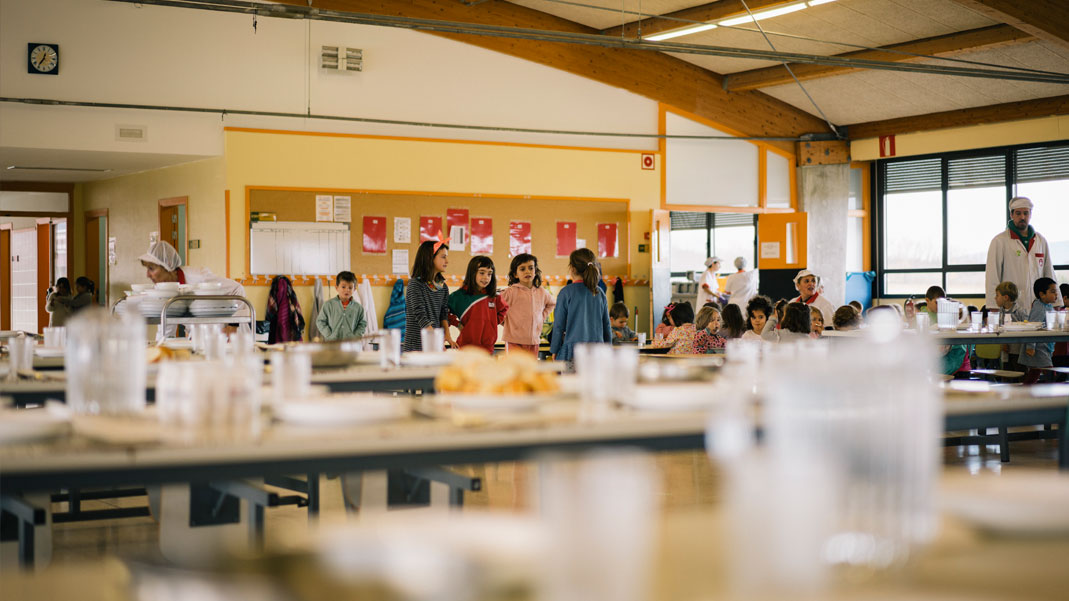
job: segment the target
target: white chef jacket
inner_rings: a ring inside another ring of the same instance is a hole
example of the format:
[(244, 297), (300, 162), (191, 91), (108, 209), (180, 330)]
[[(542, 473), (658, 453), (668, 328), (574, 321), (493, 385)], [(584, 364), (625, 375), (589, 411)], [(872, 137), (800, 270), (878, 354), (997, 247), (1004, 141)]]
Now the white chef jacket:
[(789, 302), (801, 302), (810, 306), (818, 308), (821, 312), (824, 318), (824, 323), (826, 327), (832, 324), (832, 319), (836, 309), (824, 296), (818, 293), (810, 298), (810, 302), (807, 303), (801, 299), (800, 295), (790, 300)]
[(1036, 231), (1030, 250), (1026, 249), (1022, 241), (1011, 234), (1008, 228), (992, 238), (987, 258), (985, 279), (986, 303), (988, 307), (997, 307), (995, 300), (995, 287), (1003, 281), (1010, 281), (1017, 285), (1019, 293), (1016, 305), (1030, 308), (1034, 299), (1033, 286), (1034, 282), (1041, 277), (1054, 278), (1053, 262), (1047, 240)]
[[(711, 300), (715, 300), (716, 296), (719, 292), (719, 284), (717, 279), (716, 272), (710, 268), (705, 270), (698, 282), (699, 286), (696, 299), (695, 312), (703, 306), (707, 302)], [(709, 291), (706, 291), (702, 286), (709, 285)]]
[(758, 286), (758, 272), (756, 269), (749, 271), (741, 271), (731, 275), (726, 279), (724, 292), (730, 295), (728, 303), (738, 305), (745, 316), (746, 312), (746, 306), (749, 300), (757, 294)]

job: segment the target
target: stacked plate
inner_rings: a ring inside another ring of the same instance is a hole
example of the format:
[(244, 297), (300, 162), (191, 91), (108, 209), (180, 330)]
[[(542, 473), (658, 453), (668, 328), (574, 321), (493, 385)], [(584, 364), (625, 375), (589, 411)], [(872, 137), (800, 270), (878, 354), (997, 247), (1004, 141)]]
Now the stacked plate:
[[(240, 301), (230, 300), (194, 300), (190, 305), (189, 309), (194, 317), (223, 317), (232, 316), (240, 307)], [(199, 284), (192, 293), (197, 296), (217, 296), (223, 294), (221, 283), (209, 282)]]
[[(171, 286), (165, 286), (158, 284), (156, 288), (146, 291), (144, 297), (136, 304), (142, 315), (146, 317), (159, 317), (165, 304), (169, 299), (179, 295), (181, 292), (177, 285)], [(188, 301), (179, 301), (171, 304), (168, 308), (167, 317), (178, 317), (186, 314), (188, 306)]]

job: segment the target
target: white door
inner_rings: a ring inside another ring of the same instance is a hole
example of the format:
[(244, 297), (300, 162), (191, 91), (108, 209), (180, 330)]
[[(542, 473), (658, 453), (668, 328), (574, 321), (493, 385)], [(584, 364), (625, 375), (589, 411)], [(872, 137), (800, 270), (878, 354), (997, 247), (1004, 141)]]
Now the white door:
[(12, 329), (30, 332), (38, 332), (37, 299), (37, 235), (35, 227), (26, 229), (13, 230), (11, 244), (11, 267)]

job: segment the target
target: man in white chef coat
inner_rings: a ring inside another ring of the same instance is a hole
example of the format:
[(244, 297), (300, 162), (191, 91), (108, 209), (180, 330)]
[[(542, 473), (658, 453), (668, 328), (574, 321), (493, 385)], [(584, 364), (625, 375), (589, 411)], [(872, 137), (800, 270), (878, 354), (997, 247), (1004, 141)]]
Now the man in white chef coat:
[(997, 307), (995, 300), (995, 287), (1003, 281), (1013, 282), (1019, 290), (1018, 307), (1031, 307), (1034, 298), (1033, 283), (1042, 276), (1054, 279), (1053, 262), (1047, 240), (1030, 225), (1033, 203), (1027, 197), (1015, 197), (1009, 202), (1010, 218), (1006, 229), (994, 237), (990, 244), (986, 265), (985, 287), (987, 308)]

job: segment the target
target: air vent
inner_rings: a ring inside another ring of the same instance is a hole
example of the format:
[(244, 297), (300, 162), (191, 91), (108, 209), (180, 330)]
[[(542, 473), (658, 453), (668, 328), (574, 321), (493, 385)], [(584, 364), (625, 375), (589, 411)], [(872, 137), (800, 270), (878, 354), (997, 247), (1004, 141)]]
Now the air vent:
[(362, 50), (360, 49), (337, 46), (322, 46), (321, 61), (321, 69), (355, 72), (362, 71)]
[(134, 125), (116, 125), (116, 140), (123, 141), (142, 142), (147, 140), (147, 127)]

